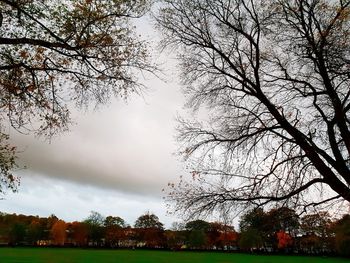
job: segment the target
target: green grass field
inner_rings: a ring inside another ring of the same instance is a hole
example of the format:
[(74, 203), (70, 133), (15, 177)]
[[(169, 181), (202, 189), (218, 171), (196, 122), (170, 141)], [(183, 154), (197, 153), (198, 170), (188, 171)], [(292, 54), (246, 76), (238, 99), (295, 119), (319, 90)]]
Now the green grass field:
[(3, 263), (88, 263), (198, 263), (286, 263), (348, 263), (350, 259), (334, 258), (313, 257), (293, 256), (270, 256), (238, 254), (234, 253), (186, 252), (155, 251), (133, 250), (94, 250), (74, 249), (34, 248), (0, 248), (0, 262)]

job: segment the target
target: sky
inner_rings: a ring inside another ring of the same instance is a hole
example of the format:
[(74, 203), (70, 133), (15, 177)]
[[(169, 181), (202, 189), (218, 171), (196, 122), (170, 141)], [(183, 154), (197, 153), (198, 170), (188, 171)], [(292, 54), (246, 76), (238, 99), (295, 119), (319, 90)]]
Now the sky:
[(0, 212), (45, 216), (53, 214), (67, 221), (83, 220), (88, 217), (91, 211), (96, 211), (105, 216), (112, 215), (121, 217), (132, 226), (137, 218), (146, 212), (155, 213), (166, 226), (170, 227), (172, 222), (181, 220), (174, 216), (167, 215), (162, 190), (170, 182), (175, 182), (184, 172), (184, 165), (176, 154), (177, 145), (175, 139), (176, 116), (184, 113), (184, 99), (176, 75), (176, 63), (165, 54), (158, 55), (156, 47), (158, 36), (151, 26), (148, 19), (144, 19), (139, 25), (139, 30), (146, 33), (142, 36), (152, 42), (150, 47), (156, 57), (163, 59), (162, 64), (163, 73), (162, 80), (150, 75), (141, 82), (149, 88), (142, 96), (131, 96), (127, 102), (120, 99), (114, 99), (108, 104), (94, 111), (74, 111), (72, 116), (75, 124), (70, 127), (70, 131), (59, 135), (50, 141), (30, 135), (23, 135), (11, 130), (10, 136), (20, 152), (18, 156), (18, 165), (25, 168), (15, 172), (22, 178), (18, 193), (7, 193), (4, 200), (0, 201)]

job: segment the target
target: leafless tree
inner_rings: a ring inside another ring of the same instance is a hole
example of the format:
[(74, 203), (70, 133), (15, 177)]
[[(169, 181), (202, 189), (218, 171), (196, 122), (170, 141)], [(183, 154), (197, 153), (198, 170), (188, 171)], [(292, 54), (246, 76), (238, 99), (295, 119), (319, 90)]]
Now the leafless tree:
[(181, 62), (183, 83), (189, 107), (209, 116), (200, 120), (180, 120), (179, 139), (182, 143), (181, 151), (193, 171), (193, 180), (182, 180), (170, 190), (169, 200), (175, 201), (175, 209), (192, 213), (207, 213), (219, 208), (223, 209), (270, 204), (301, 206), (305, 209), (338, 201), (350, 202), (350, 175), (349, 166), (350, 142), (349, 102), (350, 88), (350, 1), (298, 0), (267, 0), (263, 1), (247, 0), (165, 0), (156, 17), (158, 27), (163, 34), (163, 45), (177, 50)]

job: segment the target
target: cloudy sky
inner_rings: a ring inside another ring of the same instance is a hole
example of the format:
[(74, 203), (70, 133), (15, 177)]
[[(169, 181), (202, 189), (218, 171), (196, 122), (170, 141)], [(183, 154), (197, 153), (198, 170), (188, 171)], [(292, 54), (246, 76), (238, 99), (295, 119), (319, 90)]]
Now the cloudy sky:
[[(123, 218), (132, 226), (137, 217), (147, 211), (154, 212), (167, 227), (177, 218), (166, 215), (162, 189), (166, 187), (168, 182), (174, 182), (183, 172), (183, 165), (175, 154), (177, 146), (174, 139), (176, 122), (175, 117), (183, 112), (184, 99), (181, 93), (176, 76), (175, 62), (162, 54), (166, 82), (154, 77), (149, 77), (143, 82), (148, 86), (148, 90), (143, 97), (131, 97), (127, 103), (121, 100), (115, 99), (108, 105), (96, 111), (80, 112), (75, 112), (73, 117), (76, 123), (69, 132), (53, 139), (50, 143), (42, 138), (36, 138), (30, 135), (22, 135), (13, 131), (10, 135), (21, 152), (19, 156), (19, 165), (28, 167), (17, 172), (21, 177), (21, 185), (17, 194), (8, 193), (0, 203), (0, 212), (19, 213), (46, 216), (53, 214), (67, 221), (82, 220), (86, 218), (91, 211), (96, 211), (106, 216), (115, 215)], [(157, 35), (149, 24), (143, 24), (141, 31), (148, 33), (144, 37), (153, 41), (153, 50), (157, 39)]]

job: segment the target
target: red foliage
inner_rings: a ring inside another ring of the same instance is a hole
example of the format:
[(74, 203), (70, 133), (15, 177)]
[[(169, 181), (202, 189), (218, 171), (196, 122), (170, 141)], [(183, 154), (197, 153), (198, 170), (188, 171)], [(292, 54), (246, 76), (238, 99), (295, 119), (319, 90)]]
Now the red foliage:
[(293, 243), (293, 240), (291, 236), (287, 233), (282, 230), (281, 229), (278, 233), (277, 231), (278, 247), (279, 249), (285, 248), (289, 246)]
[(84, 223), (78, 222), (77, 223), (76, 221), (71, 224), (72, 238), (74, 241), (75, 245), (79, 246), (83, 246), (87, 245), (88, 236), (88, 232), (87, 227)]

